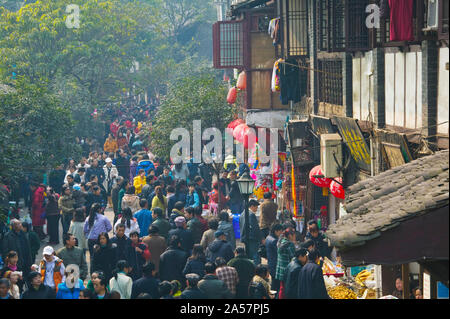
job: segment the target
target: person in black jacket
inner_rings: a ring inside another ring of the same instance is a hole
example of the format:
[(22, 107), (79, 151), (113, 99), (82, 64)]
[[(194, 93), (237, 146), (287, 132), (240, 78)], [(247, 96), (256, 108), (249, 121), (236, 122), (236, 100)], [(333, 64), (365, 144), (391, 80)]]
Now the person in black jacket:
[(27, 277), (27, 285), (28, 289), (22, 294), (21, 299), (56, 299), (56, 294), (55, 290), (48, 286), (42, 283), (41, 274), (38, 272), (30, 272)]
[(137, 265), (136, 266), (135, 250), (132, 246), (132, 240), (125, 235), (125, 224), (119, 223), (116, 227), (116, 231), (115, 235), (111, 240), (111, 242), (117, 245), (116, 254), (116, 261), (122, 260), (126, 260), (133, 269), (136, 269)]
[(326, 242), (325, 235), (320, 231), (319, 230), (317, 223), (315, 220), (310, 220), (308, 223), (308, 231), (305, 237), (305, 241), (307, 240), (311, 240), (315, 243), (315, 247), (319, 252), (320, 256), (323, 257), (331, 258), (331, 252), (332, 248), (328, 246), (328, 243)]
[(169, 238), (174, 235), (176, 235), (180, 238), (181, 244), (181, 248), (189, 254), (190, 254), (194, 245), (194, 240), (192, 232), (188, 229), (187, 228), (186, 221), (184, 217), (182, 216), (178, 216), (175, 220), (175, 224), (177, 228), (169, 231)]
[(230, 261), (234, 257), (234, 253), (231, 244), (226, 241), (226, 234), (221, 231), (216, 231), (214, 235), (216, 239), (207, 247), (206, 252), (207, 260), (210, 262), (215, 262), (216, 258), (220, 257), (224, 258), (226, 262)]
[(161, 255), (160, 260), (160, 268), (159, 266), (160, 280), (163, 281), (168, 281), (177, 280), (181, 283), (185, 282), (182, 272), (187, 260), (188, 255), (181, 247), (181, 242), (179, 237), (175, 235), (170, 237), (169, 248)]
[(189, 274), (187, 275), (186, 276), (186, 283), (187, 287), (182, 293), (180, 297), (180, 299), (207, 299), (207, 297), (205, 293), (198, 288), (198, 282), (200, 281), (200, 277), (196, 274)]
[(195, 244), (192, 251), (192, 256), (190, 257), (189, 258), (184, 268), (183, 273), (185, 276), (190, 273), (194, 273), (198, 274), (202, 279), (205, 274), (205, 268), (206, 258), (204, 253), (203, 248), (200, 244)]
[(91, 268), (91, 273), (98, 271), (102, 271), (105, 276), (106, 280), (109, 282), (113, 275), (113, 271), (117, 262), (117, 252), (116, 254), (117, 245), (111, 242), (108, 233), (104, 232), (99, 234), (97, 242), (98, 244), (94, 245), (93, 254), (93, 260)]
[(302, 268), (299, 273), (298, 282), (298, 290), (297, 294), (299, 299), (330, 299), (327, 292), (324, 281), (322, 268), (317, 264), (319, 260), (320, 256), (319, 252), (315, 249), (308, 253), (308, 261)]
[(103, 182), (105, 178), (105, 174), (103, 168), (104, 167), (99, 167), (98, 160), (96, 159), (92, 161), (92, 166), (87, 169), (86, 172), (86, 177), (85, 177), (87, 181), (91, 181), (91, 176), (96, 175), (98, 178), (98, 184), (103, 184)]
[(248, 239), (248, 248), (247, 254), (250, 259), (254, 261), (255, 265), (261, 264), (261, 259), (258, 253), (258, 249), (260, 244), (264, 244), (264, 239), (257, 218), (255, 214), (257, 211), (259, 204), (257, 200), (253, 199), (248, 202), (249, 214), (249, 229), (248, 234), (245, 219), (245, 214), (241, 214), (239, 222), (240, 228), (240, 232), (241, 236), (240, 241), (246, 243)]
[(266, 238), (265, 244), (266, 248), (267, 256), (267, 261), (269, 270), (272, 280), (271, 289), (279, 292), (280, 285), (280, 281), (275, 278), (276, 272), (276, 268), (278, 256), (278, 250), (277, 245), (278, 239), (284, 229), (281, 224), (274, 224), (271, 229), (270, 234)]
[(288, 265), (285, 272), (285, 276), (283, 281), (285, 284), (285, 293), (286, 299), (298, 299), (298, 279), (301, 268), (305, 265), (308, 259), (307, 255), (308, 251), (304, 248), (300, 248), (295, 250), (295, 256), (292, 260)]
[(10, 223), (13, 228), (7, 233), (6, 233), (1, 242), (2, 246), (2, 256), (4, 260), (6, 256), (11, 250), (17, 252), (19, 259), (17, 264), (18, 268), (23, 270), (25, 277), (29, 272), (29, 270), (33, 262), (31, 252), (31, 248), (29, 239), (23, 231), (22, 225), (20, 221), (16, 219), (12, 219)]
[(131, 299), (136, 299), (140, 294), (145, 293), (149, 294), (151, 297), (151, 299), (159, 299), (160, 297), (158, 288), (159, 282), (155, 277), (155, 265), (151, 262), (147, 262), (142, 268), (143, 273), (143, 277), (139, 279), (133, 283), (132, 290)]

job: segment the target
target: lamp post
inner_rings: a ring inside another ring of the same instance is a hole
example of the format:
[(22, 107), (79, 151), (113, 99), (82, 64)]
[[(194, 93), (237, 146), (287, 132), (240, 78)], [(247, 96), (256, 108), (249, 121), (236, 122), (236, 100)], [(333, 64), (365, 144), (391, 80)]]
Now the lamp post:
[(248, 209), (249, 196), (253, 193), (254, 185), (254, 181), (250, 176), (247, 170), (237, 181), (241, 195), (244, 197), (245, 203), (245, 216), (244, 214), (245, 230), (246, 235), (245, 244), (245, 248), (248, 255), (249, 252), (249, 233), (250, 229), (249, 224), (249, 207)]

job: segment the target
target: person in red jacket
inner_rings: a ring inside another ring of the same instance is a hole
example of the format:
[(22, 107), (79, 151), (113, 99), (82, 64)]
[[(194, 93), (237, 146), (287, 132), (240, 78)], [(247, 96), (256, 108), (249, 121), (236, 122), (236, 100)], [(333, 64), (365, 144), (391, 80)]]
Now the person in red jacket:
[(31, 207), (32, 225), (34, 230), (39, 236), (42, 241), (46, 236), (43, 231), (43, 227), (45, 223), (45, 218), (44, 213), (45, 209), (44, 204), (45, 194), (45, 190), (44, 186), (37, 183), (33, 182), (30, 187), (32, 192), (32, 209)]
[(115, 119), (110, 125), (110, 130), (113, 135), (113, 136), (117, 138), (117, 134), (120, 126), (118, 119)]
[(142, 269), (143, 269), (143, 265), (147, 263), (150, 259), (151, 255), (147, 245), (139, 238), (139, 232), (134, 231), (130, 233), (130, 238), (132, 242), (132, 246), (135, 253), (131, 255), (136, 259), (129, 264), (135, 265), (134, 266), (131, 273), (130, 272), (130, 276), (134, 280), (141, 278), (143, 274)]

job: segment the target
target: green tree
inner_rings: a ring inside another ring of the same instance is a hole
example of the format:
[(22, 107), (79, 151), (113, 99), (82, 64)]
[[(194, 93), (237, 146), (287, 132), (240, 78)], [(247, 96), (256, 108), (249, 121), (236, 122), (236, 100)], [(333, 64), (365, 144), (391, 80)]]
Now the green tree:
[(227, 104), (226, 99), (227, 89), (217, 77), (208, 70), (204, 70), (196, 74), (192, 74), (175, 80), (169, 87), (168, 93), (159, 109), (152, 127), (151, 138), (151, 150), (158, 156), (167, 160), (170, 156), (170, 152), (172, 145), (176, 143), (170, 141), (170, 134), (173, 129), (178, 128), (184, 128), (188, 130), (193, 137), (193, 120), (201, 120), (202, 128), (216, 127), (223, 132), (226, 127), (231, 120), (234, 112), (231, 106)]
[(11, 182), (17, 181), (26, 172), (32, 171), (36, 176), (62, 162), (65, 158), (78, 155), (80, 151), (75, 142), (73, 131), (74, 123), (69, 110), (62, 107), (58, 98), (44, 87), (28, 83), (20, 78), (15, 88), (8, 93), (0, 94), (0, 142), (0, 176)]

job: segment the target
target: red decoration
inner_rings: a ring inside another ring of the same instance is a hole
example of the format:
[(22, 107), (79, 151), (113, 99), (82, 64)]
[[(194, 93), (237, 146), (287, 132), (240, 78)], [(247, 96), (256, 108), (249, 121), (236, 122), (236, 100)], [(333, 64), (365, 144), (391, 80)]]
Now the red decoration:
[(235, 128), (233, 132), (233, 136), (237, 141), (241, 143), (243, 142), (244, 138), (245, 129), (249, 127), (244, 123), (235, 127)]
[(311, 169), (310, 173), (309, 174), (310, 181), (315, 185), (319, 187), (324, 187), (328, 188), (330, 185), (332, 181), (331, 179), (327, 178), (317, 178), (313, 176), (320, 175), (318, 176), (323, 175), (320, 164)]
[(237, 96), (237, 89), (236, 87), (232, 87), (229, 91), (227, 98), (227, 102), (230, 104), (232, 104), (236, 102)]
[(345, 199), (345, 191), (342, 185), (340, 184), (338, 184), (343, 182), (342, 181), (342, 177), (341, 179), (340, 177), (335, 179), (340, 183), (335, 182), (337, 181), (333, 181), (331, 182), (329, 187), (331, 192), (336, 198)]
[(241, 124), (245, 124), (245, 121), (242, 119), (237, 119), (233, 121), (226, 127), (234, 130), (237, 126)]
[(237, 85), (236, 85), (238, 89), (242, 90), (246, 90), (246, 74), (244, 71), (240, 73), (237, 81)]

